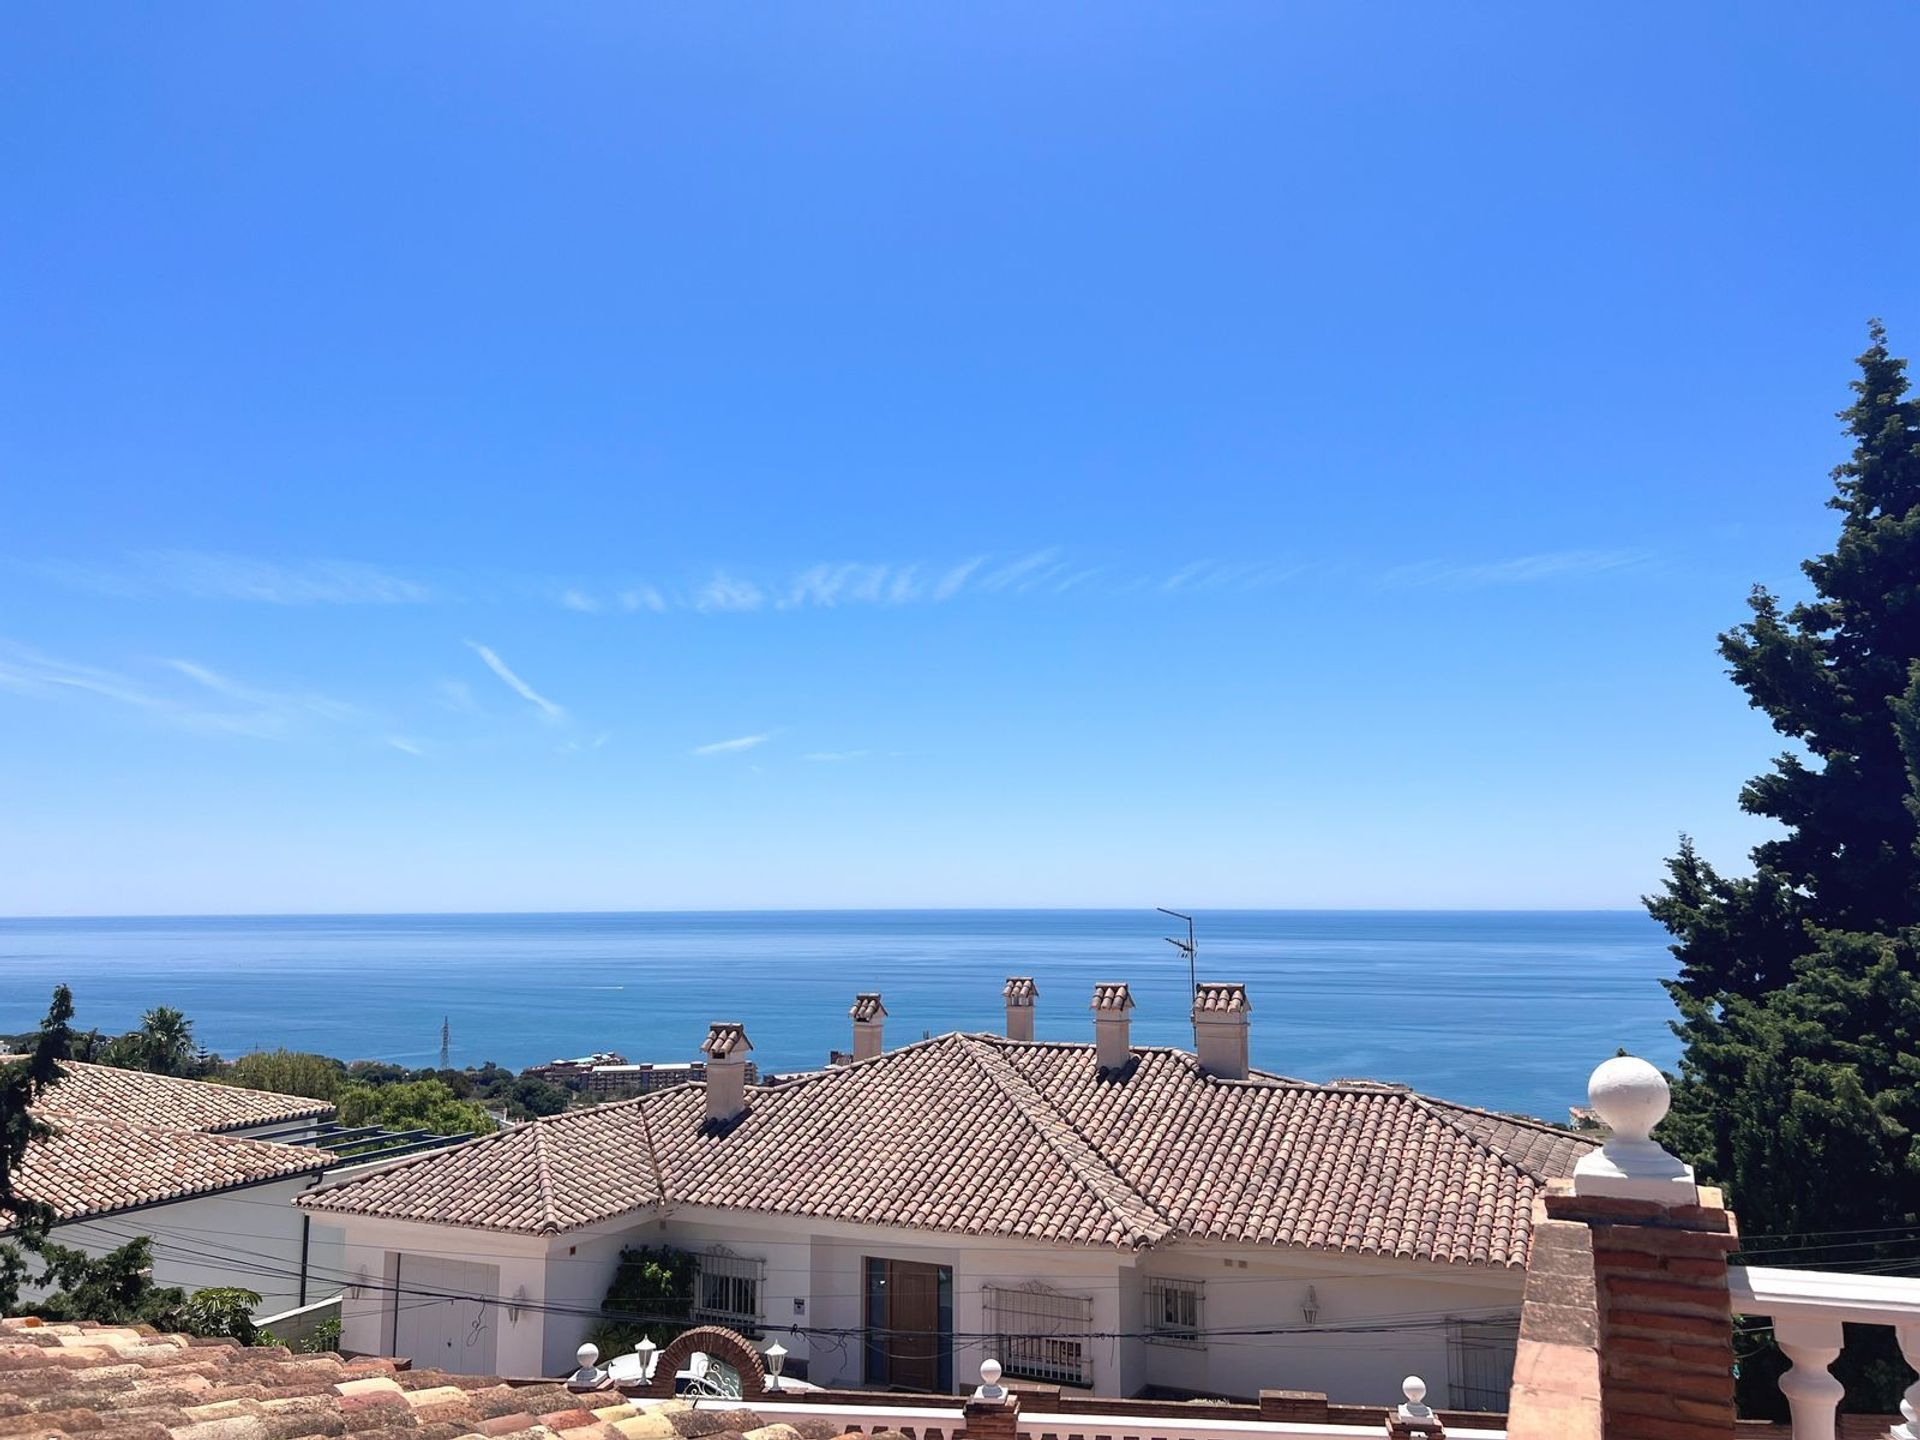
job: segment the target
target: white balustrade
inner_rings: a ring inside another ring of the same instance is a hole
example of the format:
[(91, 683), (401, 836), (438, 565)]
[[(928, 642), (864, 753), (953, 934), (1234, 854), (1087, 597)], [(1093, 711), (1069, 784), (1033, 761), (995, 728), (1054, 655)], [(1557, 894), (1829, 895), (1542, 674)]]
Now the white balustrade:
[[(1906, 1364), (1920, 1372), (1920, 1278), (1763, 1267), (1730, 1266), (1729, 1285), (1735, 1313), (1770, 1317), (1776, 1342), (1793, 1367), (1780, 1379), (1780, 1389), (1789, 1402), (1794, 1440), (1834, 1440), (1837, 1408), (1845, 1390), (1828, 1369), (1843, 1349), (1843, 1324), (1885, 1325), (1894, 1329)], [(1901, 1407), (1904, 1423), (1892, 1427), (1892, 1440), (1920, 1440), (1920, 1378), (1907, 1388)]]

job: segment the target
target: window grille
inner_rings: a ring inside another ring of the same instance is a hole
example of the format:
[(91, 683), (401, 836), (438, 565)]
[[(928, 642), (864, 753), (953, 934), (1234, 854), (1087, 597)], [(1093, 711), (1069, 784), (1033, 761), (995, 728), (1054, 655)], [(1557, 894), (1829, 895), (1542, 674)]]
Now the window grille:
[(1507, 1410), (1515, 1361), (1519, 1321), (1517, 1315), (1479, 1319), (1453, 1319), (1448, 1322), (1449, 1389), (1451, 1409), (1498, 1412)]
[(1201, 1336), (1204, 1293), (1204, 1281), (1147, 1276), (1145, 1294), (1145, 1326), (1150, 1342), (1199, 1348), (1203, 1343)]
[(1007, 1377), (1090, 1388), (1093, 1382), (1091, 1345), (1086, 1337), (1091, 1328), (1093, 1305), (1091, 1297), (1064, 1295), (1036, 1282), (1021, 1288), (985, 1287), (989, 1326), (999, 1337), (998, 1358)]
[(696, 1320), (716, 1322), (746, 1332), (754, 1330), (762, 1318), (761, 1303), (764, 1263), (761, 1259), (741, 1256), (723, 1247), (717, 1247), (699, 1256), (693, 1316)]

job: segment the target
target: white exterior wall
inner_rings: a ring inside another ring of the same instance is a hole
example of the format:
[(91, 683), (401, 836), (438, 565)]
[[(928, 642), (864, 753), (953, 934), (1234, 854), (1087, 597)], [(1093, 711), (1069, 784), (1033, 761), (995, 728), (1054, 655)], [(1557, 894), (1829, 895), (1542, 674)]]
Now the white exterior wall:
[[(339, 1217), (343, 1234), (342, 1349), (355, 1354), (393, 1354), (397, 1293), (407, 1285), (407, 1256), (457, 1260), (498, 1266), (499, 1297), (490, 1314), (492, 1365), (502, 1376), (525, 1377), (549, 1374), (545, 1361), (545, 1317), (536, 1307), (546, 1303), (548, 1284), (548, 1243), (546, 1239), (445, 1226)], [(443, 1363), (440, 1355), (419, 1356), (422, 1365)], [(529, 1305), (515, 1306), (522, 1294)]]
[[(304, 1215), (291, 1202), (313, 1184), (314, 1176), (298, 1176), (217, 1194), (202, 1196), (54, 1227), (51, 1239), (98, 1257), (140, 1236), (152, 1237), (154, 1283), (192, 1290), (216, 1287), (237, 1287), (258, 1292), (263, 1300), (256, 1314), (269, 1315), (298, 1305)], [(338, 1265), (338, 1249), (328, 1251), (317, 1238), (308, 1241), (309, 1283), (307, 1301), (323, 1299), (335, 1292), (314, 1272), (328, 1261)]]
[(955, 1390), (969, 1390), (992, 1345), (976, 1337), (991, 1331), (985, 1291), (1039, 1281), (1062, 1293), (1091, 1298), (1094, 1333), (1133, 1333), (1145, 1330), (1145, 1281), (1154, 1274), (1204, 1281), (1202, 1327), (1210, 1330), (1300, 1327), (1306, 1286), (1314, 1285), (1321, 1325), (1413, 1324), (1403, 1331), (1212, 1339), (1198, 1350), (1128, 1339), (1092, 1341), (1093, 1391), (1128, 1396), (1150, 1385), (1251, 1399), (1262, 1387), (1322, 1391), (1335, 1401), (1369, 1404), (1391, 1402), (1405, 1374), (1421, 1373), (1438, 1403), (1447, 1404), (1448, 1318), (1517, 1311), (1523, 1283), (1522, 1273), (1235, 1246), (1176, 1246), (1136, 1255), (1100, 1250), (685, 1209), (664, 1220), (639, 1215), (551, 1238), (346, 1218), (345, 1273), (371, 1276), (372, 1285), (343, 1302), (343, 1346), (358, 1352), (391, 1353), (393, 1263), (411, 1253), (499, 1264), (504, 1298), (523, 1286), (530, 1304), (514, 1319), (496, 1305), (496, 1366), (507, 1375), (561, 1375), (572, 1368), (576, 1348), (594, 1324), (624, 1245), (671, 1246), (697, 1252), (717, 1244), (764, 1263), (761, 1310), (767, 1343), (777, 1337), (814, 1383), (832, 1387), (864, 1385), (864, 1351), (858, 1337), (794, 1336), (788, 1328), (857, 1332), (864, 1323), (864, 1261), (877, 1256), (952, 1268)]
[(1320, 1391), (1336, 1402), (1371, 1404), (1398, 1396), (1402, 1377), (1416, 1373), (1428, 1381), (1432, 1403), (1447, 1406), (1449, 1365), (1446, 1318), (1518, 1311), (1525, 1279), (1521, 1271), (1264, 1250), (1257, 1247), (1194, 1246), (1145, 1253), (1139, 1258), (1140, 1304), (1124, 1329), (1146, 1330), (1145, 1281), (1150, 1275), (1196, 1280), (1204, 1284), (1201, 1325), (1206, 1330), (1256, 1330), (1304, 1326), (1303, 1307), (1309, 1285), (1317, 1298), (1317, 1326), (1360, 1326), (1375, 1321), (1409, 1326), (1396, 1332), (1219, 1337), (1200, 1348), (1140, 1341), (1142, 1366), (1137, 1383), (1252, 1400), (1263, 1387)]

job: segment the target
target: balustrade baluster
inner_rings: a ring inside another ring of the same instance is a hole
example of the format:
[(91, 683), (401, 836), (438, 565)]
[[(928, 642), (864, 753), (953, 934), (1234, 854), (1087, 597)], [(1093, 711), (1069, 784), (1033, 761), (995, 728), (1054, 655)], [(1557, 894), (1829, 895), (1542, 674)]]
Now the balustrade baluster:
[(1835, 1440), (1837, 1407), (1845, 1388), (1827, 1369), (1844, 1347), (1842, 1322), (1822, 1317), (1776, 1317), (1773, 1330), (1777, 1344), (1793, 1365), (1780, 1379), (1779, 1388), (1789, 1401), (1793, 1440)]
[[(1920, 1377), (1906, 1388), (1901, 1407), (1904, 1423), (1894, 1426), (1891, 1431), (1892, 1440), (1920, 1440)], [(1920, 1320), (1895, 1326), (1900, 1350), (1910, 1369), (1920, 1372)]]

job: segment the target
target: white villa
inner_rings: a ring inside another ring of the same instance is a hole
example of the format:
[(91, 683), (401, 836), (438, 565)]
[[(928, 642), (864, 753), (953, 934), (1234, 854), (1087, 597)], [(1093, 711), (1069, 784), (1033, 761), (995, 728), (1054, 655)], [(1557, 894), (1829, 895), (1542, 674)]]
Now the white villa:
[(1131, 996), (1123, 983), (1095, 987), (1091, 1044), (1034, 1042), (1032, 980), (1007, 982), (1005, 1033), (951, 1033), (887, 1051), (878, 996), (856, 1002), (850, 1063), (762, 1087), (745, 1084), (750, 1041), (739, 1023), (711, 1027), (703, 1082), (556, 1116), (305, 1193), (295, 1202), (343, 1255), (343, 1348), (467, 1374), (552, 1375), (570, 1369), (626, 1246), (674, 1246), (700, 1257), (693, 1315), (786, 1347), (789, 1374), (818, 1384), (953, 1393), (992, 1355), (1011, 1377), (1110, 1394), (1255, 1396), (1263, 1387), (1303, 1387), (1355, 1402), (1395, 1393), (1403, 1375), (1428, 1376), (1437, 1405), (1504, 1408), (1536, 1197), (1594, 1148), (1580, 1135), (1367, 1082), (1308, 1083), (1248, 1069), (1249, 1002), (1242, 985), (1203, 984), (1195, 994), (1193, 1052), (1130, 1044)]
[[(311, 1099), (68, 1061), (63, 1076), (33, 1108), (54, 1134), (29, 1147), (15, 1183), (22, 1194), (53, 1208), (53, 1240), (98, 1256), (142, 1236), (152, 1239), (155, 1283), (185, 1288), (238, 1287), (262, 1294), (262, 1316), (297, 1307), (334, 1291), (309, 1278), (311, 1270), (337, 1268), (339, 1257), (315, 1252), (314, 1228), (290, 1202), (340, 1162), (324, 1150), (271, 1138), (309, 1135), (333, 1114), (331, 1105)], [(11, 1221), (0, 1216), (0, 1237)]]

